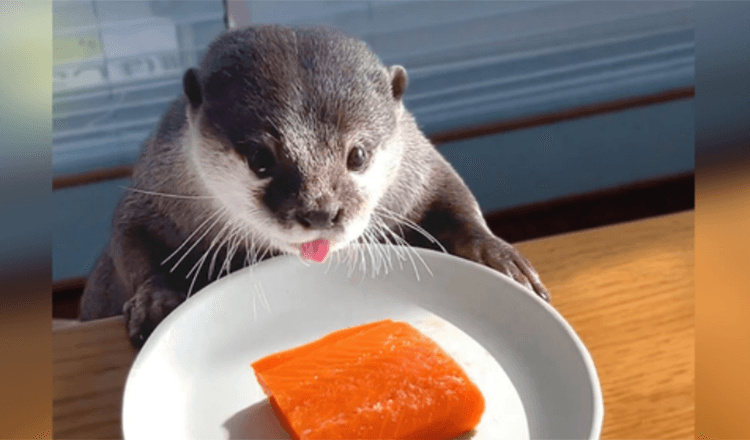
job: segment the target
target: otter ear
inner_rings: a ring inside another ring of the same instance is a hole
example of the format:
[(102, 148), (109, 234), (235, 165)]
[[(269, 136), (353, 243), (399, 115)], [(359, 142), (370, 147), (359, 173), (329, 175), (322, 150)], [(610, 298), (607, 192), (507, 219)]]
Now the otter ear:
[(185, 72), (183, 79), (183, 88), (184, 92), (189, 99), (192, 106), (197, 107), (203, 102), (201, 87), (197, 76), (197, 72), (195, 68), (190, 68)]
[(389, 73), (391, 81), (391, 88), (393, 96), (396, 100), (401, 100), (405, 92), (407, 85), (408, 81), (408, 77), (406, 71), (402, 66), (398, 65), (390, 66)]

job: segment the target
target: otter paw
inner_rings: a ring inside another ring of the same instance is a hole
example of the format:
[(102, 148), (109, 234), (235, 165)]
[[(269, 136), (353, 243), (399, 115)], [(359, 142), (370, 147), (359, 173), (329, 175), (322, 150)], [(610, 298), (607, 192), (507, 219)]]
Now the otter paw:
[(141, 348), (156, 326), (184, 300), (185, 296), (167, 289), (154, 289), (144, 286), (138, 290), (134, 296), (124, 304), (123, 311), (124, 318), (129, 337), (132, 344), (135, 348)]
[(542, 282), (536, 270), (528, 259), (518, 250), (513, 246), (496, 237), (491, 237), (481, 241), (479, 245), (479, 258), (481, 263), (498, 271), (510, 277), (517, 282), (532, 290), (540, 297), (550, 303), (550, 294)]

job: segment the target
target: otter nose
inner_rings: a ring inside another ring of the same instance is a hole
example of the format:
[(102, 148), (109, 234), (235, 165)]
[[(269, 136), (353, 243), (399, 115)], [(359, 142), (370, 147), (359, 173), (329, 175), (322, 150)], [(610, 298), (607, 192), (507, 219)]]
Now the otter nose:
[(333, 208), (331, 209), (301, 211), (297, 212), (296, 217), (298, 222), (307, 228), (326, 229), (336, 225), (340, 222), (342, 214), (342, 208)]

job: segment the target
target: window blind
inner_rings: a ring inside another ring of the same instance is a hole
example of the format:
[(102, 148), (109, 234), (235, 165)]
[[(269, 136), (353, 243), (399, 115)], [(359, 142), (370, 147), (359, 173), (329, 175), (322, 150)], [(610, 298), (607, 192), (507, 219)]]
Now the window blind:
[[(387, 64), (403, 64), (411, 77), (406, 102), (425, 132), (430, 133), (561, 110), (689, 86), (694, 83), (694, 25), (693, 2), (592, 2), (588, 1), (516, 2), (482, 1), (302, 1), (269, 2), (252, 0), (227, 2), (230, 9), (245, 8), (248, 14), (232, 14), (238, 26), (252, 23), (329, 24), (366, 40)], [(221, 1), (54, 1), (53, 170), (56, 175), (134, 162), (142, 142), (153, 129), (167, 106), (181, 91), (181, 76), (185, 69), (198, 63), (210, 41), (224, 29), (224, 6)]]
[(549, 2), (459, 1), (340, 2), (335, 1), (273, 2), (249, 1), (229, 3), (230, 17), (238, 16), (237, 23), (329, 24), (366, 40), (386, 64), (403, 64), (409, 72), (410, 84), (405, 100), (427, 133), (551, 112), (589, 104), (657, 93), (667, 90), (692, 86), (694, 82), (694, 29), (693, 2), (629, 2), (553, 1)]
[(53, 1), (53, 35), (54, 47), (53, 82), (53, 173), (57, 175), (85, 171), (90, 169), (131, 163), (136, 159), (142, 142), (155, 127), (168, 105), (181, 91), (182, 74), (186, 68), (197, 64), (210, 41), (225, 29), (225, 10), (221, 1), (184, 2), (180, 1), (120, 1), (102, 0), (84, 1)]

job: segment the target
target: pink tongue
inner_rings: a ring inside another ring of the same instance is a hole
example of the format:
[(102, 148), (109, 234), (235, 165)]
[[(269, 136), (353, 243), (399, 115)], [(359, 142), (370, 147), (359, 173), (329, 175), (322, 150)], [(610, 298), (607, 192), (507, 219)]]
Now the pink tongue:
[(302, 244), (301, 247), (301, 252), (303, 257), (317, 262), (319, 263), (325, 260), (328, 253), (329, 247), (329, 240), (315, 240), (310, 242)]

